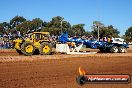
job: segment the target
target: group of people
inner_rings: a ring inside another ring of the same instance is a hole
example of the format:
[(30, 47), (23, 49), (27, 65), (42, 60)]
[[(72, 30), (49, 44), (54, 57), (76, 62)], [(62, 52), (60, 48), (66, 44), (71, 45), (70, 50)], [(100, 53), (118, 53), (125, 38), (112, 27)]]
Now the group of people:
[(0, 49), (6, 49), (4, 48), (8, 49), (6, 48), (10, 49), (8, 48), (13, 48), (13, 44), (12, 41), (6, 38), (0, 37)]
[(21, 36), (19, 31), (17, 31), (17, 32), (13, 34), (9, 32), (10, 33), (6, 33), (0, 34), (0, 49), (4, 49), (7, 48), (5, 49), (13, 48), (13, 42), (12, 41), (18, 37), (20, 37)]
[(100, 38), (99, 42), (100, 41), (109, 42), (111, 42), (111, 38), (106, 37)]
[[(13, 40), (20, 38), (26, 39), (27, 38), (32, 37), (30, 35), (32, 34), (28, 33), (21, 35), (21, 34), (18, 30), (16, 33), (12, 34), (13, 33), (8, 33), (0, 34), (0, 49), (6, 49), (13, 48)], [(53, 41), (56, 41), (58, 38), (58, 36), (52, 35), (51, 37)]]
[[(6, 34), (8, 33), (2, 34), (0, 34), (0, 49), (7, 48), (13, 48), (13, 42), (12, 42), (14, 39), (22, 37), (20, 32), (18, 30), (17, 32), (13, 34), (10, 33)], [(79, 37), (82, 39), (89, 40), (95, 40), (96, 38), (94, 36), (90, 35), (88, 36), (83, 36)], [(53, 41), (57, 41), (57, 40), (59, 36), (51, 35), (51, 37)], [(109, 39), (105, 38), (101, 39), (99, 40), (101, 41), (111, 41)], [(23, 34), (23, 39), (25, 37), (26, 38), (30, 36), (29, 34)], [(71, 36), (73, 37), (70, 36), (71, 38), (75, 37), (76, 36)]]

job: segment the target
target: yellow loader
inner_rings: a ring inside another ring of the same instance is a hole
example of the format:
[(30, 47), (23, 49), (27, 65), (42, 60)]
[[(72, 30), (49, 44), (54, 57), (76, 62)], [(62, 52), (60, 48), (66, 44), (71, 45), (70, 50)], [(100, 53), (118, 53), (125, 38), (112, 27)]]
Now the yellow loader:
[(14, 44), (14, 46), (16, 50), (19, 54), (23, 54), (27, 56), (30, 56), (34, 54), (48, 55), (51, 54), (52, 49), (52, 45), (50, 39), (49, 32), (33, 32), (28, 38), (22, 39), (17, 39), (13, 40)]

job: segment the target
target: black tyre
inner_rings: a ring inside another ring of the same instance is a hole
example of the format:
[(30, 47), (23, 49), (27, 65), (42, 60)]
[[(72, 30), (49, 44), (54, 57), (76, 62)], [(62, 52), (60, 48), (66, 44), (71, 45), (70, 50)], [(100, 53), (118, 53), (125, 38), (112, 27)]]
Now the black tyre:
[(99, 50), (100, 53), (104, 53), (106, 51), (104, 49), (100, 48), (99, 47), (100, 52)]
[(34, 54), (35, 49), (32, 43), (30, 42), (24, 42), (21, 46), (21, 51), (24, 55), (29, 56), (33, 55), (33, 52)]
[(16, 49), (17, 53), (19, 53), (20, 56), (22, 54), (21, 50)]
[(124, 46), (120, 46), (119, 48), (119, 52), (122, 53), (126, 53), (127, 51), (127, 50)]
[(119, 51), (117, 46), (113, 46), (110, 50), (110, 52), (115, 53), (117, 53)]
[(41, 44), (39, 51), (41, 55), (47, 55), (51, 54), (52, 48), (51, 44), (49, 43), (44, 42), (42, 43)]

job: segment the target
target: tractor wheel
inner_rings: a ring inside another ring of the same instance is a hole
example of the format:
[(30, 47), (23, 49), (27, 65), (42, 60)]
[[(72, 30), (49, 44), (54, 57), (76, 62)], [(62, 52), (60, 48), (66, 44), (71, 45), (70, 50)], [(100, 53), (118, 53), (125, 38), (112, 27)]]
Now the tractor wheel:
[(113, 46), (110, 50), (110, 52), (115, 53), (119, 52), (118, 51), (118, 47), (117, 46)]
[(21, 51), (24, 55), (29, 56), (33, 55), (35, 49), (32, 43), (30, 42), (24, 42), (21, 46)]
[(51, 54), (52, 48), (50, 43), (45, 43), (45, 42), (41, 44), (39, 51), (41, 55), (47, 55)]
[(22, 54), (21, 50), (16, 49), (17, 53), (19, 53), (20, 56)]
[(126, 53), (127, 51), (125, 47), (124, 46), (120, 46), (119, 48), (119, 52), (122, 53)]

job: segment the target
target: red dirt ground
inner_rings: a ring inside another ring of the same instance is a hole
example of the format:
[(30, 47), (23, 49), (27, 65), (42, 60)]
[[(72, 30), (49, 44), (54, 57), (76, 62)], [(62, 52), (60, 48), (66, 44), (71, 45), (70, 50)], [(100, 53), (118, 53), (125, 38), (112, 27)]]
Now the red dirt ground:
[[(94, 55), (60, 55), (36, 56), (14, 56), (17, 54), (14, 54), (10, 53), (15, 51), (8, 52), (4, 51), (6, 52), (4, 54), (0, 53), (0, 88), (132, 88), (132, 83), (126, 84), (88, 84), (81, 86), (79, 86), (76, 82), (76, 78), (78, 75), (78, 67), (80, 66), (87, 71), (87, 74), (130, 74), (132, 77), (132, 49), (130, 49), (129, 48), (128, 53), (120, 53), (114, 54), (108, 53), (98, 53)], [(7, 54), (8, 56), (5, 55)]]

